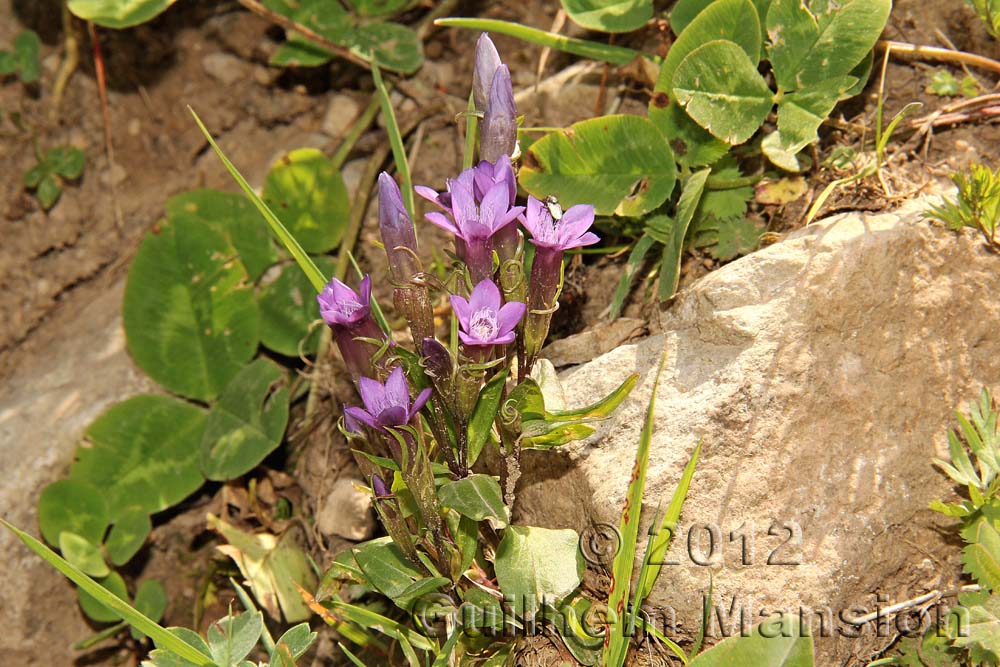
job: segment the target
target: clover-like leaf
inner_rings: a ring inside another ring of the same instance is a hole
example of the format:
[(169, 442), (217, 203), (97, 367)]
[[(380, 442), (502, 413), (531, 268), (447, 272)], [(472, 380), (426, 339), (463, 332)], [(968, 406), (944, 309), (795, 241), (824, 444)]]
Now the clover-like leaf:
[(161, 223), (145, 237), (130, 268), (125, 293), (123, 313), (128, 351), (145, 372), (169, 390), (195, 399), (208, 400), (213, 399), (253, 355), (258, 345), (258, 312), (248, 275), (234, 248), (219, 232), (197, 220), (184, 218)]
[[(78, 599), (81, 609), (88, 618), (100, 623), (110, 623), (119, 621), (121, 616), (81, 588), (77, 588)], [(129, 598), (125, 581), (118, 572), (112, 570), (107, 576), (96, 580), (102, 587), (118, 598), (127, 602)]]
[(110, 521), (108, 506), (106, 495), (99, 491), (99, 487), (80, 479), (63, 479), (48, 485), (40, 495), (37, 508), (39, 525), (43, 537), (50, 545), (59, 546), (61, 532), (73, 532), (91, 543), (99, 544)]
[(116, 511), (117, 517), (106, 539), (105, 545), (109, 558), (113, 564), (120, 566), (125, 564), (137, 553), (144, 543), (152, 528), (151, 518), (147, 509), (139, 505)]
[(201, 468), (206, 477), (213, 480), (229, 480), (250, 471), (281, 443), (288, 417), (288, 391), (282, 369), (270, 360), (260, 357), (238, 373), (226, 388), (209, 414), (202, 439)]
[(251, 202), (245, 197), (237, 194), (208, 189), (201, 189), (177, 194), (166, 201), (165, 207), (168, 217), (173, 221), (184, 219), (210, 226), (224, 236), (236, 250), (251, 280), (257, 280), (277, 259), (277, 253), (267, 226)]
[(177, 0), (67, 0), (67, 7), (75, 15), (83, 20), (90, 21), (102, 26), (115, 29), (122, 29), (148, 22), (164, 11)]
[(562, 0), (562, 5), (568, 17), (579, 25), (587, 29), (611, 33), (629, 32), (638, 29), (653, 17), (653, 0)]
[(318, 253), (326, 252), (336, 246), (347, 227), (350, 211), (346, 187), (340, 173), (323, 153), (317, 149), (305, 148), (292, 151), (278, 160), (272, 167), (266, 179), (263, 192), (263, 199), (279, 217), (290, 232), (307, 252)]
[[(297, 357), (301, 354), (315, 354), (322, 327), (309, 328), (320, 318), (314, 290), (307, 276), (296, 265), (283, 265), (278, 270), (278, 274), (272, 281), (262, 285), (258, 297), (260, 312), (260, 334), (262, 345), (285, 356)], [(334, 261), (325, 257), (318, 257), (313, 259), (323, 273), (330, 276), (334, 270)]]
[(99, 547), (83, 537), (71, 532), (65, 531), (60, 534), (59, 541), (59, 548), (64, 558), (70, 563), (91, 577), (106, 577), (111, 571), (105, 562)]
[(135, 507), (140, 507), (148, 513), (161, 511), (179, 502), (199, 488), (204, 481), (196, 463), (206, 418), (204, 411), (191, 404), (172, 397), (155, 395), (140, 395), (114, 405), (95, 420), (85, 432), (86, 444), (78, 449), (76, 461), (71, 470), (71, 481), (85, 482), (100, 490), (110, 509), (110, 519), (115, 522), (134, 519)]
[[(167, 603), (167, 595), (162, 583), (154, 579), (145, 579), (138, 587), (133, 604), (136, 610), (152, 620), (157, 621), (161, 619), (166, 609)], [(134, 627), (129, 629), (133, 638), (138, 641), (145, 635)]]
[(773, 0), (765, 20), (768, 37), (767, 51), (779, 90), (788, 91), (812, 88), (821, 82), (831, 80), (849, 73), (864, 59), (874, 46), (886, 23), (891, 6), (891, 0), (849, 0), (834, 4), (826, 0)]
[(752, 61), (738, 44), (727, 40), (713, 40), (692, 51), (679, 65), (674, 76), (674, 91), (678, 101), (692, 119), (715, 136), (732, 145), (743, 143), (755, 133), (772, 108), (774, 95)]
[(649, 212), (664, 202), (672, 193), (676, 180), (676, 166), (672, 152), (664, 137), (648, 119), (632, 115), (610, 115), (579, 122), (566, 129), (550, 133), (533, 144), (526, 154), (519, 176), (521, 184), (527, 191), (540, 198), (555, 194), (563, 206), (585, 203), (593, 204), (598, 215), (636, 216)]

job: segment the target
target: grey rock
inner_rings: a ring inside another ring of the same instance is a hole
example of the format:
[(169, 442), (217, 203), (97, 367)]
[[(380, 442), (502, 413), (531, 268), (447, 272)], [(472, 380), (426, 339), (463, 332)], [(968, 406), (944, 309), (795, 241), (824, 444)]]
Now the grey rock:
[(224, 85), (232, 85), (244, 79), (248, 72), (248, 66), (244, 61), (233, 55), (219, 52), (206, 55), (202, 60), (202, 66), (206, 73)]
[(330, 99), (321, 126), (323, 133), (333, 138), (339, 138), (347, 131), (360, 113), (360, 105), (352, 96), (344, 94), (337, 94)]
[[(520, 524), (575, 528), (588, 537), (596, 524), (618, 527), (640, 431), (661, 355), (667, 355), (657, 399), (639, 551), (645, 547), (645, 531), (661, 503), (665, 506), (698, 440), (704, 448), (667, 561), (649, 601), (661, 626), (670, 622), (671, 609), (682, 626), (672, 634), (688, 638), (697, 633), (710, 574), (714, 577), (714, 604), (727, 613), (735, 599), (736, 631), (741, 608), (748, 626), (780, 608), (795, 613), (827, 605), (834, 615), (830, 638), (817, 638), (818, 664), (858, 664), (889, 641), (869, 627), (859, 639), (838, 636), (852, 628), (837, 616), (853, 618), (874, 609), (878, 593), (883, 607), (958, 581), (954, 522), (926, 509), (932, 499), (953, 497), (950, 481), (930, 464), (934, 456), (947, 458), (946, 431), (955, 424), (951, 412), (976, 396), (984, 385), (1000, 390), (1000, 302), (994, 294), (1000, 260), (972, 233), (957, 234), (924, 222), (919, 205), (910, 205), (896, 214), (844, 214), (805, 228), (778, 243), (725, 266), (691, 285), (662, 317), (660, 334), (616, 350), (562, 374), (569, 406), (590, 404), (635, 372), (642, 376), (632, 396), (587, 440), (554, 453), (535, 453), (525, 462), (516, 512)], [(708, 636), (720, 637), (719, 615), (714, 616)], [(613, 549), (603, 544), (592, 557)]]
[[(93, 301), (61, 312), (52, 329), (67, 333), (44, 343), (44, 351), (12, 370), (0, 387), (0, 502), (5, 520), (33, 534), (38, 535), (36, 505), (42, 487), (66, 475), (74, 452), (87, 425), (110, 405), (141, 392), (155, 390), (153, 383), (138, 370), (127, 355), (120, 311), (124, 280), (101, 292)], [(77, 609), (73, 586), (7, 531), (0, 529), (0, 562), (4, 562), (3, 583), (0, 587), (0, 624), (4, 628), (0, 643), (5, 665), (70, 664), (78, 657), (70, 645), (93, 633)], [(40, 647), (35, 640), (44, 629), (44, 636), (63, 639)]]

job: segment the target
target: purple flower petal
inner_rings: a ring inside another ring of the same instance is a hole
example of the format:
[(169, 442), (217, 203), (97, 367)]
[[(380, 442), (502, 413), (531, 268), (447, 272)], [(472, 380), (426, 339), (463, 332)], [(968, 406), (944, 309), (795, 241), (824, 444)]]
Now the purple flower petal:
[(384, 428), (389, 427), (393, 427), (405, 425), (409, 420), (409, 414), (407, 410), (407, 404), (402, 405), (390, 405), (384, 408), (376, 417), (378, 425)]
[(458, 228), (454, 225), (450, 219), (443, 214), (438, 212), (430, 212), (425, 214), (426, 219), (433, 224), (449, 232), (457, 235), (459, 232)]
[(560, 236), (567, 240), (576, 239), (588, 230), (592, 225), (594, 221), (594, 209), (592, 205), (574, 205), (565, 211), (557, 225), (560, 231)]
[(430, 398), (432, 391), (433, 390), (429, 387), (421, 391), (416, 397), (410, 410), (410, 418), (411, 418), (420, 411)]
[(406, 378), (403, 370), (401, 366), (396, 366), (389, 375), (385, 384), (385, 395), (387, 404), (395, 406), (407, 406), (409, 403), (409, 390)]
[(588, 231), (584, 234), (578, 238), (576, 247), (579, 247), (594, 244), (600, 242), (600, 237), (593, 233)]
[(360, 296), (359, 302), (363, 305), (361, 306), (370, 307), (372, 284), (371, 276), (369, 274), (365, 274), (359, 286)]
[(459, 320), (460, 327), (464, 329), (468, 329), (472, 311), (468, 300), (458, 295), (452, 295), (450, 298), (452, 308)]
[(416, 194), (429, 201), (441, 207), (440, 195), (439, 192), (427, 186), (417, 185), (413, 187)]
[(359, 391), (366, 409), (373, 415), (377, 415), (379, 411), (386, 401), (385, 393), (385, 388), (381, 383), (374, 379), (362, 376), (359, 380)]
[(500, 335), (505, 335), (513, 330), (517, 325), (525, 314), (527, 309), (526, 304), (514, 301), (506, 303), (499, 309), (497, 318)]
[(471, 346), (477, 346), (492, 345), (493, 341), (485, 341), (467, 334), (465, 331), (459, 330), (459, 337), (463, 344)]
[(345, 430), (351, 433), (359, 434), (363, 433), (363, 422), (354, 417), (351, 410), (356, 410), (359, 408), (353, 408), (350, 406), (345, 406), (344, 413)]
[(377, 429), (378, 425), (373, 416), (366, 411), (358, 407), (352, 406), (347, 406), (344, 408), (345, 420), (345, 425), (347, 424), (348, 417), (358, 423), (363, 423), (369, 426), (369, 427)]
[(510, 204), (507, 187), (503, 184), (494, 184), (486, 193), (483, 198), (479, 208), (480, 214), (480, 219), (484, 225), (488, 226), (491, 230), (495, 230), (498, 226), (494, 222), (500, 219), (508, 212)]
[(500, 310), (501, 300), (501, 295), (497, 286), (490, 279), (485, 279), (478, 283), (474, 288), (469, 299), (470, 310), (472, 314), (485, 308), (495, 311)]

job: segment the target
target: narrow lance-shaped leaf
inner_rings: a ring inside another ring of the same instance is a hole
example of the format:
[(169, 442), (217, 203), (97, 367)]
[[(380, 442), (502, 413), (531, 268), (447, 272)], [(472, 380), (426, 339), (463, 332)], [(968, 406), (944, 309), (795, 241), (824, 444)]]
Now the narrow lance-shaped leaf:
[(153, 639), (157, 646), (168, 650), (199, 667), (216, 667), (212, 659), (162, 627), (104, 588), (77, 568), (73, 566), (30, 535), (18, 529), (1, 518), (1, 524), (16, 535), (22, 542), (77, 585), (103, 604), (113, 610), (132, 626)]
[(627, 620), (627, 608), (631, 586), (631, 579), (640, 519), (642, 498), (644, 494), (654, 420), (654, 413), (657, 388), (666, 359), (666, 354), (661, 359), (653, 380), (653, 386), (645, 420), (640, 436), (634, 465), (626, 496), (618, 533), (620, 537), (620, 548), (613, 562), (608, 604), (609, 618), (605, 634), (603, 659), (605, 667), (621, 667), (624, 663), (628, 647), (628, 638), (625, 631)]
[(188, 107), (202, 133), (224, 165), (247, 196), (254, 204), (270, 226), (275, 235), (295, 259), (299, 266), (308, 277), (315, 290), (321, 292), (326, 284), (327, 280), (298, 242), (288, 231), (278, 218), (256, 193), (246, 180), (220, 149), (201, 120), (191, 107)]
[(680, 281), (681, 259), (684, 251), (687, 232), (702, 196), (704, 188), (711, 170), (707, 168), (693, 174), (684, 182), (682, 192), (677, 205), (677, 214), (672, 227), (669, 243), (665, 244), (659, 282), (659, 296), (662, 302), (675, 294)]
[(702, 446), (700, 441), (685, 468), (646, 553), (636, 588), (636, 594), (634, 606), (638, 608), (651, 592), (660, 573), (664, 559), (672, 537), (675, 532), (684, 502), (694, 474)]

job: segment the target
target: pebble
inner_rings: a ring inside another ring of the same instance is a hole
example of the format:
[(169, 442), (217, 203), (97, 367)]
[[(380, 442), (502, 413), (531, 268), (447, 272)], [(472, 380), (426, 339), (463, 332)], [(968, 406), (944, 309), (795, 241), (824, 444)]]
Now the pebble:
[(341, 169), (341, 174), (348, 193), (349, 199), (353, 200), (357, 195), (357, 191), (359, 187), (362, 175), (367, 165), (368, 158), (360, 158), (346, 162)]
[(206, 73), (224, 85), (232, 85), (244, 78), (246, 71), (246, 66), (244, 62), (235, 56), (225, 53), (218, 52), (207, 55), (202, 59), (202, 65)]
[(353, 541), (368, 540), (374, 533), (375, 523), (372, 511), (372, 500), (370, 495), (356, 487), (362, 483), (359, 479), (341, 478), (336, 481), (323, 506), (318, 513), (316, 520), (317, 527), (324, 535), (334, 535)]
[(350, 127), (360, 112), (360, 104), (351, 96), (344, 94), (337, 94), (331, 98), (322, 122), (321, 129), (327, 135), (333, 138), (341, 137)]

